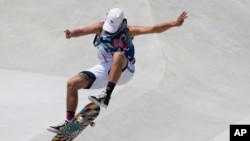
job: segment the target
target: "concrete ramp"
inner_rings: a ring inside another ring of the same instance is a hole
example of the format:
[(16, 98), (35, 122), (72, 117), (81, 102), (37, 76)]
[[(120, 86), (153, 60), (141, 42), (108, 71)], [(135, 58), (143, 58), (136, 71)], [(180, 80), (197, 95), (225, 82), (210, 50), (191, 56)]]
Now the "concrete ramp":
[[(95, 128), (88, 128), (75, 140), (96, 141), (102, 140), (117, 141), (131, 141), (138, 140), (149, 141), (153, 140), (160, 141), (229, 141), (229, 124), (250, 124), (249, 100), (250, 82), (250, 58), (249, 39), (250, 12), (247, 8), (250, 2), (245, 0), (197, 1), (193, 0), (189, 1), (162, 0), (148, 1), (144, 0), (132, 1), (109, 0), (103, 1), (94, 0), (90, 2), (74, 0), (67, 2), (57, 0), (53, 1), (11, 0), (13, 1), (0, 0), (1, 5), (0, 14), (0, 27), (1, 31), (0, 38), (0, 78), (1, 89), (0, 110), (2, 114), (0, 122), (0, 136), (3, 140), (40, 141), (49, 140), (55, 135), (45, 130), (48, 126), (63, 120), (65, 115), (65, 86), (67, 79), (83, 69), (93, 66), (96, 62), (95, 49), (92, 45), (93, 35), (69, 40), (65, 39), (63, 31), (67, 28), (71, 29), (81, 27), (104, 19), (106, 12), (113, 7), (119, 7), (123, 9), (130, 25), (150, 25), (161, 22), (173, 20), (184, 10), (188, 12), (188, 18), (182, 27), (173, 29), (161, 34), (148, 35), (136, 37), (134, 41), (136, 48), (136, 75), (127, 85), (116, 87), (109, 109), (102, 109), (101, 114), (97, 120)], [(99, 94), (100, 90), (83, 90), (78, 93), (80, 97), (78, 110), (89, 102), (87, 96), (93, 94)]]

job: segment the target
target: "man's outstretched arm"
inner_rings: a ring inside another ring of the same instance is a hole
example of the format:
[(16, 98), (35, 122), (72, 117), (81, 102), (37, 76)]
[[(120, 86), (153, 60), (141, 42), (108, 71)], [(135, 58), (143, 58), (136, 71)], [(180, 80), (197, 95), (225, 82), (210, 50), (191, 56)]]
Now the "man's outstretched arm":
[(128, 27), (130, 36), (132, 37), (135, 36), (145, 34), (160, 33), (165, 31), (169, 29), (170, 28), (178, 26), (181, 26), (186, 18), (187, 18), (187, 14), (186, 12), (182, 12), (179, 17), (175, 21), (165, 22), (153, 25), (154, 26), (130, 26)]
[(91, 34), (99, 34), (100, 30), (101, 32), (102, 25), (99, 23), (94, 23), (96, 24), (92, 24), (92, 25), (77, 29), (75, 29), (71, 30), (67, 29), (64, 31), (65, 33), (66, 38), (69, 39), (73, 37), (77, 37), (86, 35)]

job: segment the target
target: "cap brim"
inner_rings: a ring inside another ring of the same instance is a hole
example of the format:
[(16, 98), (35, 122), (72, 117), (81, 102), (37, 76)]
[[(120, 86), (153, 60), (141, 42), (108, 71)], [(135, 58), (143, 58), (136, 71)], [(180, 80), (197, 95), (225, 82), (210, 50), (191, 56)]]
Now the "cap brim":
[(110, 33), (114, 33), (118, 30), (119, 26), (116, 26), (112, 25), (112, 26), (106, 21), (105, 21), (103, 26), (103, 30), (104, 30)]

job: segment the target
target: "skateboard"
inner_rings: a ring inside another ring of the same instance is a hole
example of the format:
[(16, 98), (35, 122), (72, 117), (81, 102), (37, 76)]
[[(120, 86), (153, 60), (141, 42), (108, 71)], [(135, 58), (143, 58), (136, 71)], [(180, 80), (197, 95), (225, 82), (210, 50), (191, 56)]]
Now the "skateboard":
[(55, 135), (52, 139), (52, 141), (71, 141), (77, 137), (84, 129), (90, 125), (90, 126), (94, 127), (95, 125), (95, 124), (94, 120), (96, 119), (100, 112), (100, 106), (96, 105), (96, 104), (92, 102), (88, 104), (76, 115), (75, 115), (73, 119), (69, 121), (69, 122), (65, 128), (63, 132), (64, 133), (59, 133)]

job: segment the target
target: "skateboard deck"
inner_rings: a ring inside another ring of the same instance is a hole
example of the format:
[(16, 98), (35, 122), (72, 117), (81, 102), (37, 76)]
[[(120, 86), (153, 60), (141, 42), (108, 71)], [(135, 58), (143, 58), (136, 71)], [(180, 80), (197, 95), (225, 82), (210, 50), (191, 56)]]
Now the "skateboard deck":
[(90, 125), (90, 126), (94, 126), (95, 125), (94, 120), (96, 119), (100, 112), (100, 106), (96, 105), (96, 104), (92, 102), (88, 104), (76, 115), (74, 117), (67, 125), (62, 133), (55, 134), (57, 135), (52, 138), (52, 141), (71, 141), (77, 137), (86, 127)]

